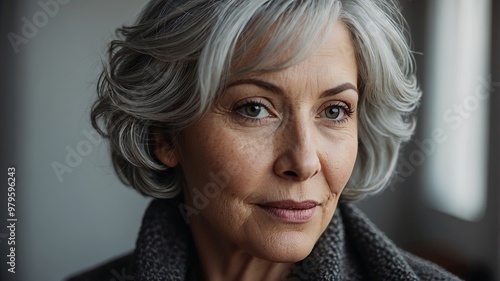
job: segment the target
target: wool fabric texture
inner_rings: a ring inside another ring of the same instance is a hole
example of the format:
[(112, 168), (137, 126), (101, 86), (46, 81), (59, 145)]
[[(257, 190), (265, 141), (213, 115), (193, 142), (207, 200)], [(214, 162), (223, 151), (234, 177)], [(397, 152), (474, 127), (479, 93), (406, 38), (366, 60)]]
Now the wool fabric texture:
[[(282, 280), (329, 280), (356, 281), (360, 280), (381, 281), (408, 281), (427, 280), (432, 281), (461, 280), (443, 269), (398, 248), (352, 203), (340, 202), (332, 220), (316, 244), (309, 256), (293, 265), (290, 271), (282, 276)], [(145, 213), (134, 253), (111, 262), (98, 268), (71, 278), (70, 281), (103, 280), (109, 281), (114, 280), (162, 281), (172, 280), (181, 281), (201, 280), (201, 271), (197, 261), (196, 251), (189, 227), (180, 210), (183, 202), (178, 199), (154, 199)]]

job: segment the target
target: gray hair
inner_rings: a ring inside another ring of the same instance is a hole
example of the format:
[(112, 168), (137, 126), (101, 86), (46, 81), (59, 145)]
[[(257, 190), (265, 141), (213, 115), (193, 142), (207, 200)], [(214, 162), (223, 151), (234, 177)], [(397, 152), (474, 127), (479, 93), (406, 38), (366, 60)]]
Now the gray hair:
[[(286, 68), (307, 57), (311, 50), (320, 45), (328, 31), (337, 21), (341, 21), (348, 29), (354, 42), (359, 74), (358, 85), (360, 96), (358, 108), (359, 124), (359, 151), (353, 173), (342, 195), (344, 200), (355, 200), (367, 195), (379, 192), (389, 183), (394, 172), (401, 144), (410, 139), (415, 127), (413, 113), (418, 104), (421, 94), (416, 81), (413, 56), (405, 39), (406, 24), (395, 2), (380, 0), (251, 0), (152, 0), (146, 7), (135, 25), (121, 28), (117, 31), (120, 39), (111, 41), (109, 48), (109, 59), (98, 81), (98, 97), (91, 111), (92, 124), (101, 135), (109, 139), (114, 168), (122, 181), (132, 186), (143, 194), (159, 198), (170, 198), (178, 195), (182, 188), (182, 169), (165, 167), (154, 155), (155, 134), (159, 133), (168, 145), (175, 147), (177, 137), (182, 130), (202, 118), (230, 80), (250, 73), (275, 71)], [(262, 42), (266, 43), (248, 64), (235, 68), (233, 63)]]

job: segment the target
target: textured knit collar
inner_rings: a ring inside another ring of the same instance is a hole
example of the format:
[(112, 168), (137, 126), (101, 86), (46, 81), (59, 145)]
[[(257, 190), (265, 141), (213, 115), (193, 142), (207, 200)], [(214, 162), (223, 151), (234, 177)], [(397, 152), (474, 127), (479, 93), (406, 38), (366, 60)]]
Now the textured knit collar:
[[(419, 280), (405, 260), (399, 249), (366, 218), (355, 206), (349, 203), (340, 203), (331, 222), (307, 258), (293, 266), (291, 271), (287, 276), (283, 276), (283, 280), (343, 280), (347, 281), (362, 280), (379, 280), (383, 281), (398, 280), (406, 281)], [(165, 280), (177, 280), (190, 281), (198, 273), (197, 258), (190, 230), (179, 210), (181, 201), (174, 199), (157, 199), (152, 201), (145, 214), (137, 242), (135, 254), (136, 258), (136, 280), (142, 281)]]

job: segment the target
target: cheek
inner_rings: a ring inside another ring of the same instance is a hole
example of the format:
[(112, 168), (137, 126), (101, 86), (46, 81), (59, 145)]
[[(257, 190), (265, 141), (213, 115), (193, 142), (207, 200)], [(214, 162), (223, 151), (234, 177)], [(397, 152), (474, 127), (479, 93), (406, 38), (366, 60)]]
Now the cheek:
[(340, 195), (340, 194), (347, 183), (352, 173), (357, 158), (358, 144), (357, 135), (354, 131), (354, 133), (346, 135), (338, 139), (334, 142), (331, 142), (323, 148), (325, 152), (322, 161), (323, 162), (322, 169), (326, 180), (331, 192)]
[(247, 203), (258, 194), (262, 194), (263, 179), (269, 176), (269, 165), (272, 161), (272, 151), (271, 144), (265, 142), (265, 136), (244, 135), (241, 131), (229, 129), (223, 124), (211, 126), (206, 122), (202, 122), (191, 130), (186, 130), (182, 151), (183, 158), (181, 162), (185, 181), (184, 189), (186, 204), (190, 205), (199, 211), (200, 216), (194, 216), (189, 219), (200, 220), (207, 222), (225, 236), (235, 238), (234, 236), (242, 226), (249, 223), (252, 212)]
[(263, 135), (255, 136), (248, 136), (237, 130), (231, 130), (225, 129), (226, 124), (221, 124), (210, 126), (210, 122), (203, 122), (190, 129), (186, 130), (184, 139), (184, 143), (181, 147), (182, 155), (181, 165), (183, 170), (186, 183), (189, 189), (202, 189), (214, 181), (214, 175), (219, 175), (224, 176), (227, 180), (224, 189), (220, 190), (221, 199), (228, 196), (239, 197), (244, 197), (251, 194), (254, 187), (259, 186), (256, 182), (258, 179), (267, 176), (267, 171), (272, 161), (271, 157), (272, 153), (272, 144), (266, 142), (265, 140), (270, 138)]

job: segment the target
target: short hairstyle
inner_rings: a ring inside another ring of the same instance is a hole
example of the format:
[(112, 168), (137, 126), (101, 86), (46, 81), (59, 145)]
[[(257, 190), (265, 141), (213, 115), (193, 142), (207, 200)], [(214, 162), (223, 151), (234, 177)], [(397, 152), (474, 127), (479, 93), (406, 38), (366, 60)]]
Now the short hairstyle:
[[(166, 144), (175, 147), (177, 137), (182, 130), (202, 118), (230, 80), (250, 73), (276, 71), (290, 66), (306, 58), (312, 49), (320, 45), (333, 25), (340, 20), (347, 28), (353, 40), (358, 67), (358, 87), (360, 94), (358, 109), (358, 154), (352, 175), (341, 196), (345, 200), (355, 200), (367, 195), (379, 192), (388, 185), (394, 172), (401, 144), (410, 139), (415, 127), (414, 112), (420, 99), (421, 93), (416, 81), (413, 56), (405, 37), (407, 29), (396, 2), (389, 0), (251, 0), (151, 0), (144, 9), (136, 24), (117, 29), (118, 38), (110, 43), (108, 52), (109, 60), (104, 66), (97, 85), (98, 97), (91, 110), (92, 125), (104, 137), (109, 139), (113, 164), (120, 179), (143, 194), (159, 198), (174, 198), (183, 188), (182, 170), (178, 167), (166, 167), (154, 156), (155, 134), (160, 134)], [(262, 42), (266, 42), (248, 64), (235, 68), (233, 63)]]

